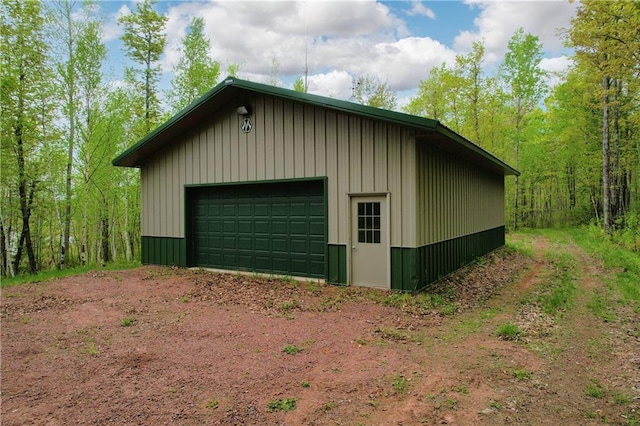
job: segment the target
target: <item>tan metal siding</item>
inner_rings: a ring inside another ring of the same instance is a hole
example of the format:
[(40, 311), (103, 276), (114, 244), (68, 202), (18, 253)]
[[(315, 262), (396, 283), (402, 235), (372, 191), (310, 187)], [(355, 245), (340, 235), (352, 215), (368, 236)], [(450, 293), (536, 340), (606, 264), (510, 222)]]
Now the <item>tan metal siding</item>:
[(247, 135), (240, 130), (242, 119), (232, 107), (227, 114), (218, 115), (216, 120), (202, 125), (151, 159), (142, 167), (143, 207), (143, 235), (150, 236), (184, 237), (184, 185), (218, 183), (291, 178), (328, 177), (328, 243), (347, 244), (349, 240), (349, 193), (391, 193), (390, 208), (392, 228), (390, 241), (393, 246), (413, 246), (416, 242), (416, 149), (409, 132), (403, 128), (310, 106), (258, 95), (251, 103), (253, 110), (253, 130)]
[(504, 178), (462, 161), (453, 156), (423, 144), (418, 144), (417, 216), (417, 246), (434, 243), (498, 227), (504, 225)]

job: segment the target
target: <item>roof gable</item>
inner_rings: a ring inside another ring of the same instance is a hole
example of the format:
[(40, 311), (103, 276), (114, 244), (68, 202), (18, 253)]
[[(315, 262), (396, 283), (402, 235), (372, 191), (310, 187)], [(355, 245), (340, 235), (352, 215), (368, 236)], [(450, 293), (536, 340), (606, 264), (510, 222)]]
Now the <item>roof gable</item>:
[(112, 162), (115, 166), (140, 167), (146, 158), (172, 141), (231, 102), (243, 105), (242, 99), (256, 93), (262, 94), (354, 115), (378, 121), (382, 121), (412, 128), (421, 133), (439, 135), (439, 148), (464, 157), (487, 169), (506, 175), (519, 175), (519, 172), (486, 151), (447, 128), (436, 120), (367, 106), (354, 103), (243, 80), (228, 76), (226, 79), (119, 155)]

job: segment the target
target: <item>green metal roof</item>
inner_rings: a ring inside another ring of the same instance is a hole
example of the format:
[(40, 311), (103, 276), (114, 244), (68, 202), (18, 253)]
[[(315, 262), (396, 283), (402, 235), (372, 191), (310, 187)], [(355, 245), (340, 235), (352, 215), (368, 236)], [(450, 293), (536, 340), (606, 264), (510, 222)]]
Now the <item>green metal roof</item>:
[(430, 134), (427, 142), (431, 142), (432, 136), (438, 136), (435, 144), (440, 148), (466, 158), (475, 163), (505, 175), (519, 175), (519, 172), (488, 152), (447, 128), (436, 120), (416, 116), (372, 107), (354, 103), (243, 80), (233, 77), (227, 77), (226, 79), (115, 158), (112, 163), (116, 166), (140, 167), (146, 158), (202, 121), (210, 118), (212, 113), (232, 101), (236, 101), (249, 94), (258, 93), (329, 109), (371, 119), (409, 127), (421, 132)]

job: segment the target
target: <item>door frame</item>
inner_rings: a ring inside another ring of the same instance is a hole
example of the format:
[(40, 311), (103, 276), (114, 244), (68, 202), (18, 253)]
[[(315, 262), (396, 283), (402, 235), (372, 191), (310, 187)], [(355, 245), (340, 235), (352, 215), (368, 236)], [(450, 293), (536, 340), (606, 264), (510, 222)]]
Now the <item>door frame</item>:
[(386, 229), (387, 238), (386, 257), (387, 282), (388, 284), (387, 289), (391, 289), (391, 215), (390, 202), (391, 196), (390, 192), (373, 192), (353, 193), (347, 193), (348, 203), (348, 243), (347, 250), (348, 280), (348, 285), (353, 287), (353, 265), (352, 261), (353, 237), (353, 207), (352, 203), (359, 198), (372, 197), (379, 197), (385, 199), (385, 213), (386, 219), (384, 222)]

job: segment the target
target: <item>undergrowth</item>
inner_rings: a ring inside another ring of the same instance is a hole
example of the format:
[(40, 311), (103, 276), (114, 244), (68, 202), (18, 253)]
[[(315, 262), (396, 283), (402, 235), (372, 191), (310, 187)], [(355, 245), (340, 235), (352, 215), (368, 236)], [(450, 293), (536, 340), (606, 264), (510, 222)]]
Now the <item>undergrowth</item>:
[(41, 271), (35, 274), (20, 274), (14, 277), (2, 277), (0, 280), (0, 286), (3, 288), (23, 284), (45, 282), (59, 278), (63, 278), (95, 271), (109, 271), (135, 268), (141, 266), (140, 262), (119, 262), (117, 263), (110, 263), (105, 266), (96, 265), (80, 266), (61, 269), (54, 269), (45, 271)]

